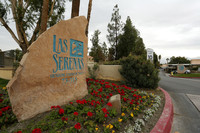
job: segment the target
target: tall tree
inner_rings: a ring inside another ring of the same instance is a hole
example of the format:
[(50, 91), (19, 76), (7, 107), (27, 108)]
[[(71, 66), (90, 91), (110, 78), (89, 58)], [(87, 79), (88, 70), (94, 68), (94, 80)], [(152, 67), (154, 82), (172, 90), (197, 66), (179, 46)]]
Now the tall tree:
[[(136, 55), (146, 55), (145, 44), (144, 46), (143, 39), (139, 36), (139, 32), (138, 31), (138, 35), (135, 42), (135, 46), (133, 50), (133, 54)], [(146, 58), (145, 57), (145, 59), (146, 59)]]
[(107, 46), (105, 42), (103, 42), (102, 47), (102, 51), (104, 55), (105, 59), (106, 61), (108, 57), (108, 51)]
[(154, 51), (153, 54), (153, 61), (155, 68), (159, 68), (160, 64), (159, 66), (158, 57), (157, 55)]
[(169, 64), (189, 64), (190, 63), (190, 59), (189, 61), (188, 59), (184, 57), (179, 57), (181, 56), (177, 57), (173, 56), (170, 58), (170, 60)]
[[(43, 1), (39, 0), (9, 0), (4, 2), (3, 4), (0, 0), (0, 7), (1, 5), (0, 12), (0, 20), (1, 24), (5, 27), (12, 37), (15, 40), (22, 50), (23, 53), (26, 53), (28, 47), (36, 40), (39, 35), (39, 33), (42, 33), (43, 27), (41, 30), (41, 28), (45, 22), (46, 22), (48, 27), (52, 26), (62, 19), (64, 18), (63, 14), (65, 11), (65, 0), (51, 0), (49, 1), (48, 12), (48, 21), (47, 23), (45, 19), (43, 24), (41, 23), (42, 19), (43, 10), (42, 9), (43, 5)], [(15, 34), (8, 24), (8, 23), (12, 21), (14, 21), (16, 28), (17, 34)], [(7, 16), (8, 13), (12, 12), (12, 19), (9, 19)], [(46, 8), (48, 3), (44, 3), (44, 8)], [(46, 13), (44, 13), (45, 18), (46, 17)], [(45, 28), (47, 26), (44, 26), (44, 30)], [(32, 31), (34, 32), (29, 32)]]
[(161, 55), (159, 55), (159, 63), (161, 59)]
[[(80, 4), (80, 0), (72, 0), (72, 9), (71, 14), (71, 18), (78, 16), (79, 16), (79, 10)], [(71, 1), (71, 0), (70, 0), (70, 1)]]
[(88, 36), (88, 32), (90, 19), (92, 7), (92, 0), (89, 0), (88, 8), (88, 12), (87, 17), (88, 23), (86, 29), (86, 36)]
[(119, 14), (119, 10), (118, 5), (115, 5), (113, 9), (112, 17), (111, 18), (111, 22), (108, 24), (107, 29), (107, 30), (109, 34), (108, 33), (107, 38), (111, 46), (114, 51), (113, 50), (114, 54), (114, 58), (115, 60), (117, 56), (116, 55), (117, 47), (119, 40), (119, 35), (121, 34), (122, 26), (123, 28), (123, 23), (121, 21), (121, 16)]
[(115, 60), (115, 54), (114, 56), (115, 52), (115, 49), (112, 47), (111, 46), (108, 50), (108, 60), (111, 61)]
[(132, 24), (132, 22), (129, 16), (128, 16), (125, 24), (123, 28), (123, 32), (121, 36), (120, 37), (119, 44), (117, 46), (117, 59), (119, 59), (123, 57), (127, 57), (129, 54), (136, 55), (145, 55), (145, 47), (143, 41), (143, 39), (139, 36), (139, 32)]
[(43, 33), (45, 30), (46, 32), (47, 26), (48, 16), (49, 4), (49, 0), (43, 0), (42, 12), (41, 21), (41, 26), (40, 30), (39, 35)]
[(100, 45), (100, 41), (99, 36), (101, 32), (98, 30), (97, 29), (94, 33), (94, 34), (91, 40), (92, 44), (93, 45), (89, 54), (89, 55), (93, 57), (94, 61), (97, 62), (105, 60), (104, 53), (103, 55), (102, 49)]
[(166, 59), (168, 65), (169, 58)]

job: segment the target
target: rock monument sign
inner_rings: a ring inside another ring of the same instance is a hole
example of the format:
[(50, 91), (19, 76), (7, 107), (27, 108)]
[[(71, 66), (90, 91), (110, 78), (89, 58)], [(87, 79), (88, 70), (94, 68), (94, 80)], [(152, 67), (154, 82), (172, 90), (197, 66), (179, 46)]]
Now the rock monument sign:
[(88, 94), (86, 82), (87, 60), (87, 44), (88, 39), (85, 34), (85, 30), (87, 23), (86, 17), (80, 16), (82, 17), (76, 17), (70, 20), (62, 21), (52, 27), (45, 32), (28, 48), (28, 52), (24, 55), (22, 59), (14, 77), (10, 81), (7, 86), (10, 99), (12, 106), (13, 111), (19, 121), (21, 121), (32, 117), (38, 114), (50, 110), (51, 105), (62, 105), (70, 102), (68, 101), (79, 99), (83, 97)]

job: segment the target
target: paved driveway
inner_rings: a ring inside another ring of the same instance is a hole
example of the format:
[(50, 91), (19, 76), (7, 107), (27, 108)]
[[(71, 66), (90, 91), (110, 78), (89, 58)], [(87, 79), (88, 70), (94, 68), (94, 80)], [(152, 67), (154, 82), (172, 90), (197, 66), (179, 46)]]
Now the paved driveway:
[(166, 75), (165, 73), (161, 71), (160, 73), (160, 77), (161, 79), (159, 83), (159, 86), (167, 91), (170, 95), (172, 99), (174, 107), (174, 116), (172, 132), (173, 133), (177, 132), (182, 133), (200, 133), (200, 80), (198, 79), (175, 78), (167, 76)]

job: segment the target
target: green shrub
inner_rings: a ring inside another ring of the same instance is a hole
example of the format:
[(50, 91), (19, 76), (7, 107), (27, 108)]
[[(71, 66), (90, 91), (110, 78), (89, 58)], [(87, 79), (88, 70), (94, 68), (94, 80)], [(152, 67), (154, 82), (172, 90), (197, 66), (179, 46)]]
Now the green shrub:
[(120, 60), (115, 60), (113, 61), (107, 61), (102, 64), (106, 65), (121, 65), (120, 62)]
[(94, 66), (93, 67), (89, 67), (88, 65), (89, 78), (96, 79), (96, 75), (97, 76), (96, 74), (98, 69), (99, 69), (99, 65), (98, 64), (94, 64)]
[(158, 75), (158, 71), (151, 62), (146, 60), (140, 56), (129, 56), (125, 58), (124, 58), (121, 60), (122, 68), (120, 71), (121, 75), (126, 79), (127, 84), (133, 87), (142, 88), (149, 88), (154, 89), (158, 87), (159, 78)]

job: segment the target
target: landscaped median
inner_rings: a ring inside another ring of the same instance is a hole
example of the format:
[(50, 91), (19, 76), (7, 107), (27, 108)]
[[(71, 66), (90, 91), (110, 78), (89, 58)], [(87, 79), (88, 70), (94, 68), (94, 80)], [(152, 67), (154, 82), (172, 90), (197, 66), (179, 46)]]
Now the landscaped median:
[(200, 73), (193, 73), (189, 74), (178, 74), (170, 75), (170, 77), (181, 78), (191, 78), (198, 79), (199, 78), (200, 80)]
[[(148, 90), (144, 91), (141, 89), (136, 89), (115, 83), (113, 83), (103, 80), (99, 80), (87, 79), (89, 95), (81, 99), (74, 101), (69, 102), (69, 104), (62, 106), (57, 105), (50, 107), (52, 110), (49, 112), (44, 113), (29, 120), (21, 123), (18, 123), (12, 112), (7, 94), (6, 89), (1, 87), (0, 93), (2, 94), (0, 99), (2, 99), (0, 103), (0, 109), (3, 110), (0, 116), (0, 126), (1, 132), (26, 133), (33, 132), (31, 133), (40, 132), (60, 132), (69, 133), (80, 132), (84, 133), (91, 132), (103, 132), (107, 133), (122, 132), (128, 133), (137, 132), (150, 132), (147, 128), (151, 129), (154, 127), (148, 126), (154, 122), (153, 117), (156, 117), (157, 113), (162, 110), (161, 106), (164, 99), (164, 95), (158, 96), (163, 93), (159, 90)], [(109, 101), (110, 97), (115, 95), (120, 95), (121, 105), (121, 111), (120, 113), (113, 107), (113, 103)], [(166, 98), (165, 103), (165, 107), (163, 113), (166, 110), (169, 96), (166, 96), (165, 90), (164, 93)], [(170, 131), (171, 127), (169, 124), (166, 124), (166, 128), (162, 131)], [(164, 113), (165, 119), (169, 119), (174, 118)], [(158, 114), (158, 119), (160, 116)], [(162, 114), (160, 120), (163, 116)], [(154, 129), (151, 131), (154, 132)], [(162, 122), (166, 123), (166, 121)]]

